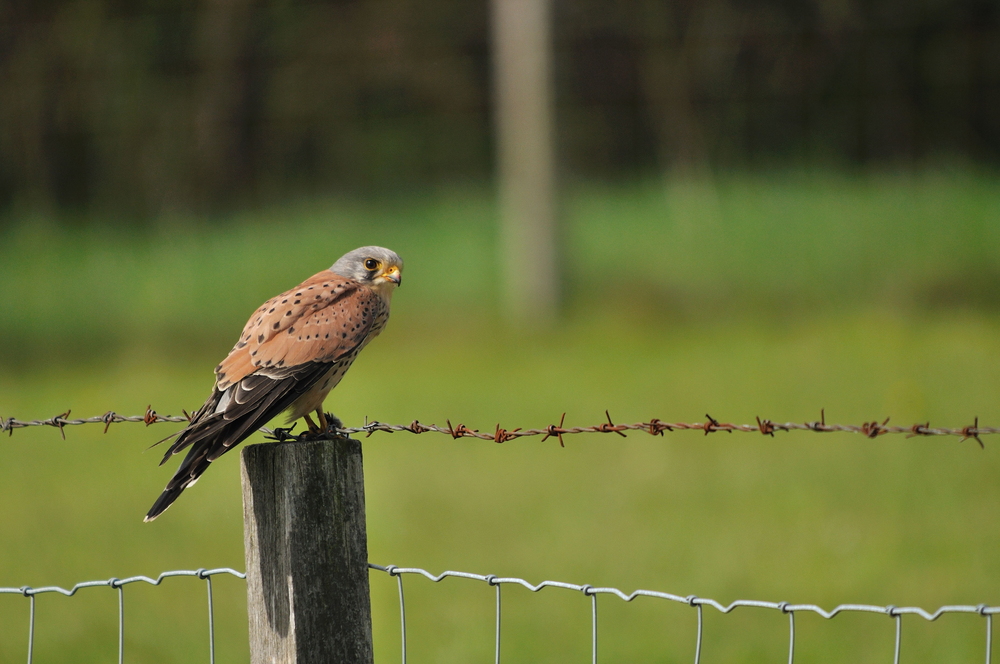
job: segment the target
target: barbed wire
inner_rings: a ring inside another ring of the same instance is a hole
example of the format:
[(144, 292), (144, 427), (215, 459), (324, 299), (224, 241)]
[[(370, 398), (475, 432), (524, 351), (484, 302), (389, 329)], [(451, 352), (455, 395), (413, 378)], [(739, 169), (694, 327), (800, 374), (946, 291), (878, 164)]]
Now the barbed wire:
[[(642, 597), (658, 598), (692, 607), (697, 610), (697, 627), (695, 643), (695, 664), (699, 664), (704, 637), (703, 622), (703, 607), (709, 606), (726, 615), (741, 607), (763, 608), (780, 612), (789, 616), (789, 634), (788, 663), (794, 664), (795, 642), (795, 613), (811, 612), (829, 620), (842, 613), (868, 613), (885, 615), (894, 619), (895, 627), (894, 664), (899, 664), (903, 615), (916, 615), (928, 621), (934, 621), (944, 614), (976, 614), (986, 619), (985, 663), (991, 664), (993, 615), (1000, 613), (1000, 606), (978, 605), (945, 605), (931, 612), (919, 607), (899, 607), (891, 605), (841, 604), (828, 611), (814, 604), (798, 604), (752, 600), (736, 600), (727, 604), (694, 595), (682, 596), (664, 592), (640, 589), (627, 593), (613, 587), (602, 587), (547, 580), (535, 585), (519, 577), (504, 577), (449, 570), (436, 575), (422, 568), (408, 568), (391, 565), (384, 566), (368, 563), (368, 569), (386, 573), (397, 580), (400, 611), (402, 664), (407, 662), (407, 620), (402, 576), (408, 574), (421, 576), (436, 583), (450, 577), (479, 581), (495, 588), (495, 663), (500, 664), (502, 613), (501, 586), (506, 585), (519, 585), (534, 593), (546, 588), (557, 588), (581, 593), (591, 601), (591, 661), (596, 664), (598, 649), (598, 622), (597, 599), (599, 595), (613, 595), (626, 602)], [(68, 589), (56, 586), (7, 588), (0, 586), (0, 594), (18, 594), (30, 599), (30, 610), (27, 664), (32, 663), (35, 626), (35, 597), (50, 592), (72, 597), (78, 590), (93, 587), (109, 587), (118, 590), (119, 607), (118, 660), (122, 664), (124, 656), (124, 586), (138, 581), (158, 586), (165, 578), (180, 576), (196, 577), (206, 581), (208, 594), (209, 658), (212, 664), (215, 658), (213, 597), (211, 579), (213, 575), (228, 574), (245, 580), (246, 574), (230, 568), (165, 571), (155, 579), (145, 576), (82, 582)]]
[(507, 584), (520, 585), (534, 593), (548, 587), (580, 592), (591, 599), (591, 658), (593, 664), (598, 662), (598, 623), (597, 596), (603, 594), (614, 595), (628, 603), (639, 597), (652, 597), (688, 605), (697, 610), (697, 627), (694, 663), (699, 664), (703, 641), (703, 606), (711, 606), (725, 615), (740, 607), (751, 607), (775, 610), (788, 615), (789, 621), (788, 663), (794, 664), (795, 642), (795, 612), (813, 612), (829, 620), (841, 613), (865, 613), (882, 614), (894, 618), (895, 626), (894, 664), (899, 664), (903, 615), (917, 615), (928, 621), (936, 621), (941, 615), (955, 613), (978, 614), (986, 619), (985, 663), (991, 664), (992, 638), (992, 616), (1000, 612), (1000, 607), (984, 605), (945, 605), (931, 613), (919, 607), (882, 606), (862, 604), (840, 604), (828, 612), (815, 604), (798, 604), (752, 600), (736, 600), (726, 605), (712, 599), (640, 589), (627, 593), (612, 587), (599, 587), (547, 580), (535, 585), (521, 578), (448, 571), (435, 575), (421, 568), (404, 568), (393, 565), (382, 566), (369, 563), (369, 568), (384, 572), (397, 579), (401, 621), (402, 664), (407, 664), (406, 612), (402, 579), (403, 574), (419, 575), (437, 583), (448, 577), (462, 578), (484, 582), (496, 589), (495, 614), (495, 663), (501, 662), (501, 586)]
[(26, 586), (17, 588), (7, 587), (0, 587), (0, 594), (20, 594), (30, 599), (27, 663), (31, 664), (33, 659), (35, 626), (35, 599), (37, 595), (48, 593), (56, 593), (72, 597), (80, 589), (95, 587), (109, 587), (118, 590), (118, 663), (124, 664), (124, 586), (141, 581), (158, 587), (164, 578), (183, 576), (195, 577), (205, 580), (207, 585), (208, 607), (209, 655), (210, 664), (215, 664), (214, 614), (212, 576), (220, 574), (229, 574), (244, 580), (246, 575), (230, 568), (219, 568), (207, 570), (203, 568), (196, 570), (178, 570), (163, 572), (155, 579), (143, 575), (130, 577), (124, 579), (112, 578), (104, 580), (81, 582), (68, 589), (57, 586), (48, 586), (37, 588)]
[[(423, 424), (416, 420), (407, 425), (371, 421), (360, 427), (332, 427), (325, 432), (292, 434), (292, 428), (259, 429), (275, 441), (331, 439), (360, 434), (407, 432), (415, 434), (434, 432), (450, 435), (454, 439), (467, 437), (502, 443), (522, 437), (543, 436), (542, 441), (555, 436), (564, 447), (563, 435), (586, 433), (613, 433), (624, 437), (627, 431), (640, 431), (662, 436), (666, 432), (689, 430), (702, 431), (705, 435), (718, 432), (758, 433), (774, 437), (775, 432), (810, 431), (819, 433), (842, 432), (861, 434), (871, 439), (890, 434), (904, 434), (907, 438), (919, 436), (950, 436), (976, 440), (981, 448), (985, 446), (980, 436), (1000, 433), (999, 427), (980, 427), (976, 416), (973, 424), (958, 428), (931, 427), (929, 422), (914, 424), (910, 426), (888, 426), (889, 420), (865, 422), (859, 425), (829, 424), (825, 423), (825, 411), (821, 409), (821, 420), (811, 422), (782, 422), (756, 417), (756, 424), (737, 424), (720, 421), (707, 414), (705, 422), (669, 422), (656, 418), (643, 422), (616, 425), (605, 410), (607, 422), (591, 426), (565, 427), (565, 412), (558, 423), (541, 428), (504, 428), (498, 423), (492, 433), (470, 428), (460, 423), (454, 426), (448, 419), (446, 427), (433, 424)], [(123, 416), (113, 411), (87, 418), (69, 419), (70, 411), (45, 419), (24, 421), (13, 418), (0, 419), (0, 431), (11, 435), (15, 429), (37, 426), (57, 427), (65, 440), (64, 427), (87, 424), (105, 424), (105, 434), (112, 423), (141, 422), (148, 425), (165, 422), (190, 422), (190, 415), (179, 416), (161, 415), (148, 406), (144, 415)]]

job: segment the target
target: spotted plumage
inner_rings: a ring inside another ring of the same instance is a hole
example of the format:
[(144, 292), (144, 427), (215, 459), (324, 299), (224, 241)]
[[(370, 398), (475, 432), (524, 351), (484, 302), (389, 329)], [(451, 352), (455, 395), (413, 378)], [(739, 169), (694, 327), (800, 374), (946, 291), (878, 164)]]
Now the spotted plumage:
[(360, 351), (384, 328), (389, 316), (391, 296), (401, 279), (402, 261), (394, 252), (380, 247), (362, 247), (342, 256), (330, 269), (316, 274), (294, 288), (268, 300), (252, 314), (231, 352), (215, 369), (216, 381), (212, 394), (168, 449), (161, 464), (172, 456), (191, 447), (176, 472), (145, 518), (149, 522), (169, 507), (185, 488), (192, 486), (212, 462), (283, 411), (289, 410), (289, 421), (303, 417), (312, 431), (318, 429), (309, 416), (314, 411), (324, 429), (327, 424), (322, 408), (325, 397), (338, 384)]

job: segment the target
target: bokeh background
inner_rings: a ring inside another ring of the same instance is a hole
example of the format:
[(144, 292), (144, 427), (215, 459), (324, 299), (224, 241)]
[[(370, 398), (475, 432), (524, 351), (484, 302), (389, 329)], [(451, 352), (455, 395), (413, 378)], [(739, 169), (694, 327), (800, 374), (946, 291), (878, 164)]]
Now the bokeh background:
[[(209, 393), (214, 368), (256, 306), (364, 243), (390, 246), (407, 260), (391, 323), (326, 403), (347, 422), (461, 422), (478, 429), (525, 427), (598, 424), (607, 408), (615, 420), (795, 420), (924, 422), (944, 426), (1000, 423), (1000, 8), (984, 1), (552, 1), (548, 85), (559, 253), (520, 268), (542, 276), (557, 262), (558, 316), (518, 316), (504, 296), (505, 267), (518, 260), (503, 242), (493, 15), (489, 2), (378, 0), (35, 0), (0, 4), (0, 417), (47, 418), (72, 408), (73, 415), (192, 411)], [(674, 432), (663, 437), (598, 435), (494, 444), (432, 435), (377, 434), (364, 440), (370, 557), (373, 562), (735, 599), (912, 605), (1000, 603), (1000, 462), (993, 442), (797, 433), (774, 437)], [(160, 520), (140, 521), (173, 469), (147, 448), (175, 427), (124, 425), (23, 430), (0, 440), (0, 586), (46, 585), (243, 563), (238, 457), (228, 454)], [(407, 580), (411, 661), (465, 662), (492, 657), (493, 590), (480, 584)], [(207, 658), (204, 586), (195, 579), (125, 589), (127, 660), (183, 663)], [(589, 600), (573, 593), (504, 590), (504, 654), (513, 661), (584, 662), (589, 655)], [(601, 661), (688, 661), (694, 657), (695, 612), (686, 606), (601, 598)], [(35, 661), (108, 661), (116, 650), (117, 596), (108, 589), (38, 598)], [(801, 661), (883, 662), (892, 656), (894, 621), (876, 615), (796, 620)], [(742, 609), (726, 617), (706, 609), (704, 661), (764, 662), (786, 657), (787, 620), (776, 613)], [(903, 620), (903, 654), (908, 661), (963, 662), (983, 658), (985, 621), (975, 615)], [(246, 608), (242, 581), (216, 578), (218, 661), (247, 661)], [(394, 580), (375, 574), (372, 584), (377, 662), (397, 662), (399, 637)], [(0, 662), (23, 661), (27, 650), (27, 599), (0, 595)]]

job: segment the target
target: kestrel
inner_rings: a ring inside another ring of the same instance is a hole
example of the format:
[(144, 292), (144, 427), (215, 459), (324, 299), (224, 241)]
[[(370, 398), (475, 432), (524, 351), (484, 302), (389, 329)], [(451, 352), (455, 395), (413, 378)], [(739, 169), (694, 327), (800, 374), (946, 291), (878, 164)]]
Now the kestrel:
[[(191, 449), (143, 520), (151, 521), (171, 505), (185, 489), (193, 485), (213, 461), (251, 435), (279, 413), (289, 410), (289, 421), (304, 417), (311, 431), (326, 430), (329, 424), (321, 406), (326, 396), (338, 384), (360, 351), (383, 329), (388, 319), (392, 293), (401, 281), (402, 260), (396, 253), (378, 246), (366, 246), (345, 254), (329, 269), (312, 276), (299, 285), (265, 302), (250, 318), (229, 355), (215, 368), (216, 380), (211, 396), (179, 433), (160, 464), (187, 448)], [(309, 416), (316, 412), (319, 428)]]

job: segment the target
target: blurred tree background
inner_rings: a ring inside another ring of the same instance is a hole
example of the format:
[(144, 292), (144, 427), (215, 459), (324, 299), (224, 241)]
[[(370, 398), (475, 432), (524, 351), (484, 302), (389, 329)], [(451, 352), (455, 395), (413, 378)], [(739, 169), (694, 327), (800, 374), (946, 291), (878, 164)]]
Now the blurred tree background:
[[(281, 0), (39, 0), (4, 3), (0, 10), (0, 207), (7, 222), (28, 210), (99, 212), (138, 223), (165, 213), (215, 212), (337, 192), (382, 191), (446, 182), (489, 179), (492, 169), (489, 15), (487, 2), (382, 0), (295, 1)], [(927, 1), (922, 2), (823, 0), (805, 2), (556, 0), (553, 9), (558, 152), (563, 175), (604, 178), (687, 169), (726, 169), (813, 165), (924, 165), (944, 158), (996, 165), (1000, 151), (1000, 8), (989, 0)]]

